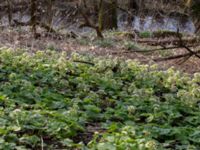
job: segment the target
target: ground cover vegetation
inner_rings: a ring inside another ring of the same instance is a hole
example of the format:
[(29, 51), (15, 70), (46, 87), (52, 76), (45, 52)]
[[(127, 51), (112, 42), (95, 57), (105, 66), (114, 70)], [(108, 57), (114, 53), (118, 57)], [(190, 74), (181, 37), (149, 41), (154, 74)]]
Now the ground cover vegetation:
[(192, 77), (179, 71), (175, 71), (171, 68), (167, 70), (160, 70), (154, 65), (142, 65), (132, 60), (125, 60), (92, 56), (88, 55), (70, 54), (58, 52), (50, 50), (33, 52), (29, 52), (22, 50), (10, 50), (3, 47), (0, 51), (0, 149), (10, 150), (15, 149), (19, 150), (26, 149), (75, 149), (120, 150), (128, 149), (135, 150), (160, 150), (164, 149), (173, 150), (196, 150), (200, 149), (200, 87), (200, 74), (196, 73)]
[(0, 150), (137, 150), (200, 150), (200, 47), (199, 43), (200, 27), (200, 0), (130, 0), (124, 1), (118, 0), (13, 0), (8, 0), (0, 2)]

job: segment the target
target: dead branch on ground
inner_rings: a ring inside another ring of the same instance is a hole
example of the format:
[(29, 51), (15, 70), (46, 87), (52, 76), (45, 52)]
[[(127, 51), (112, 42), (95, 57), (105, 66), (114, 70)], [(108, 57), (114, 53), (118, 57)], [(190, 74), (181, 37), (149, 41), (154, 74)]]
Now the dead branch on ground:
[[(182, 54), (173, 56), (166, 57), (164, 58), (160, 58), (152, 59), (157, 62), (161, 61), (165, 61), (170, 60), (183, 58), (187, 57), (191, 57), (193, 55), (190, 53), (184, 53), (186, 54)], [(200, 50), (193, 53), (197, 54), (200, 54)]]
[(200, 59), (200, 56), (196, 53), (191, 50), (184, 42), (182, 39), (181, 35), (180, 37), (178, 33), (180, 31), (177, 31), (177, 36), (179, 40), (179, 46), (186, 49), (190, 54), (191, 52), (191, 55), (193, 55)]
[(187, 60), (193, 56), (194, 56), (200, 59), (200, 54), (199, 56), (200, 51), (200, 50), (199, 50), (195, 52), (188, 46), (185, 44), (181, 36), (179, 36), (180, 34), (179, 35), (179, 30), (177, 30), (177, 37), (179, 41), (177, 42), (179, 42), (178, 45), (179, 48), (183, 48), (187, 50), (189, 52), (187, 53), (178, 55), (166, 57), (164, 58), (158, 58), (153, 60), (156, 61), (163, 61), (177, 59), (183, 58), (183, 61), (180, 63), (183, 63), (187, 61)]
[[(138, 39), (135, 41), (139, 43), (143, 43), (153, 46), (168, 45), (172, 44), (173, 45), (179, 45), (180, 41), (180, 39), (176, 39), (178, 38), (174, 39), (164, 39), (160, 40), (156, 39)], [(183, 42), (187, 44), (195, 43), (199, 42), (200, 39), (198, 37), (194, 37), (192, 38), (186, 38), (182, 39)]]

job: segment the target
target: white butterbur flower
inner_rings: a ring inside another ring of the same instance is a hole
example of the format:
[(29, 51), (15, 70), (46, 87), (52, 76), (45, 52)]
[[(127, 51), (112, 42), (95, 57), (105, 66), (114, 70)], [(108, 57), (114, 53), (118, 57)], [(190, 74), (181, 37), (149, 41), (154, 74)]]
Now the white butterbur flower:
[(128, 106), (128, 108), (127, 109), (130, 114), (134, 114), (136, 111), (136, 107), (134, 106)]
[(151, 141), (146, 142), (145, 147), (149, 150), (157, 150), (157, 143), (155, 141), (151, 140)]

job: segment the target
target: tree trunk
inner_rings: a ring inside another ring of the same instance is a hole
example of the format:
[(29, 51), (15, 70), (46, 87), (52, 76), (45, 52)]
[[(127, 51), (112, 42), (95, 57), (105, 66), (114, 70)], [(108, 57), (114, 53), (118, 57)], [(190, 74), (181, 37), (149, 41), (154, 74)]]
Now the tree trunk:
[(36, 15), (37, 7), (36, 0), (31, 0), (31, 22), (32, 30), (33, 34), (36, 34), (36, 24), (37, 20)]
[(48, 23), (48, 24), (51, 28), (52, 27), (53, 17), (54, 13), (53, 15), (53, 9), (54, 1), (56, 0), (49, 0), (48, 2), (47, 11), (47, 15), (48, 19), (47, 17)]
[(129, 0), (129, 8), (136, 11), (139, 9), (139, 2), (136, 0)]
[(117, 1), (115, 0), (100, 0), (100, 3), (99, 18), (98, 22), (100, 31), (108, 29), (117, 29)]
[(8, 16), (9, 24), (11, 27), (12, 21), (12, 6), (10, 5), (12, 5), (10, 0), (7, 0), (8, 9), (7, 10)]
[(138, 12), (139, 8), (139, 6), (137, 0), (129, 0), (128, 6), (129, 12), (132, 14), (128, 14), (128, 18), (127, 19), (128, 25), (131, 25), (134, 19), (134, 14), (136, 14)]
[(193, 2), (191, 8), (193, 21), (196, 29), (195, 33), (198, 35), (200, 35), (200, 0), (193, 0)]

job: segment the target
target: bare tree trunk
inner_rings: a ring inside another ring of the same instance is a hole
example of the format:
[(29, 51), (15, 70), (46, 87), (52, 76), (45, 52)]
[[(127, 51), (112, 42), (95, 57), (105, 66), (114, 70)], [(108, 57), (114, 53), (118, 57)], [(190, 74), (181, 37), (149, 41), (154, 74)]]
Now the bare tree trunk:
[(196, 29), (195, 33), (198, 35), (200, 35), (200, 0), (193, 0), (191, 4), (190, 2), (191, 8), (192, 16), (194, 24)]
[(109, 29), (117, 29), (117, 1), (115, 0), (101, 0), (100, 2), (99, 19), (98, 21), (100, 30)]
[(137, 11), (139, 8), (139, 1), (137, 0), (129, 0), (129, 8)]
[(8, 15), (9, 24), (11, 27), (12, 21), (12, 5), (10, 0), (7, 0), (7, 2), (8, 10), (7, 8), (8, 13), (7, 11)]
[(134, 20), (134, 14), (138, 11), (139, 7), (138, 2), (137, 4), (137, 0), (129, 0), (128, 10), (129, 9), (130, 10), (130, 14), (128, 14), (128, 16), (127, 21), (129, 25), (131, 25), (133, 20)]
[(37, 19), (36, 15), (37, 9), (37, 3), (36, 5), (37, 0), (31, 0), (31, 23), (32, 29), (31, 29), (34, 35), (36, 34), (36, 29)]
[(47, 24), (51, 27), (52, 26), (53, 18), (53, 5), (55, 1), (56, 0), (49, 0), (48, 4), (49, 2), (47, 10), (48, 15), (47, 13), (48, 19), (47, 17), (48, 20)]
[(95, 13), (96, 12), (100, 11), (99, 10), (99, 8), (97, 0), (92, 0), (93, 5)]

